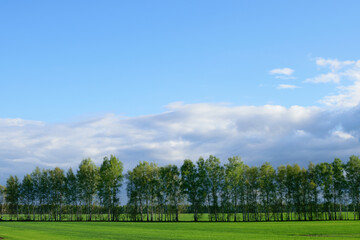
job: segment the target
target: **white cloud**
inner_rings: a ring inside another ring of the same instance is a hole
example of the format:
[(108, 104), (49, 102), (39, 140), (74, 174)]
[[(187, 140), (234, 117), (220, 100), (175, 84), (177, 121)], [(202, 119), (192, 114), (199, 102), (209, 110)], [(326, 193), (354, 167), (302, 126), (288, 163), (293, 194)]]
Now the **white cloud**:
[(346, 67), (346, 66), (355, 64), (355, 61), (348, 61), (350, 60), (344, 61), (340, 61), (336, 59), (331, 59), (317, 58), (316, 60), (316, 64), (319, 66), (326, 67), (330, 68), (331, 71), (337, 71), (341, 69), (342, 68)]
[(331, 73), (322, 74), (313, 78), (309, 78), (305, 80), (305, 82), (318, 83), (326, 83), (330, 82), (339, 83), (341, 78), (341, 75), (336, 73), (330, 72)]
[(355, 137), (350, 134), (342, 131), (335, 131), (331, 134), (334, 136), (338, 137), (342, 139), (349, 140), (347, 139), (352, 139)]
[[(159, 164), (175, 163), (180, 165), (184, 158), (190, 158), (195, 161), (201, 155), (205, 157), (213, 153), (225, 161), (228, 156), (235, 155), (241, 155), (246, 163), (253, 165), (268, 161), (276, 165), (281, 163), (294, 162), (307, 164), (309, 160), (316, 162), (330, 160), (335, 157), (346, 157), (352, 154), (359, 154), (359, 139), (360, 125), (359, 121), (360, 109), (351, 108), (351, 110), (335, 112), (317, 107), (307, 107), (295, 106), (288, 108), (274, 105), (256, 106), (235, 106), (212, 104), (189, 104), (175, 103), (168, 106), (168, 111), (160, 114), (128, 118), (111, 114), (81, 122), (58, 124), (51, 124), (22, 120), (0, 119), (0, 174), (2, 183), (9, 174), (21, 174), (32, 171), (35, 166), (46, 167), (77, 167), (83, 157), (92, 157), (99, 165), (104, 155), (115, 154), (124, 162), (126, 168), (132, 167), (141, 160), (155, 161)], [(340, 133), (339, 125), (343, 126)]]
[(279, 69), (274, 69), (269, 71), (269, 74), (274, 75), (284, 75), (289, 76), (293, 74), (294, 72), (294, 70), (290, 68), (277, 68)]
[(301, 88), (299, 86), (286, 84), (281, 84), (279, 85), (278, 85), (277, 89), (292, 89)]
[[(336, 59), (331, 59), (317, 58), (316, 63), (318, 66), (328, 67), (330, 71), (327, 73), (316, 76), (315, 77), (306, 79), (305, 82), (316, 83), (327, 83), (332, 82), (342, 84), (337, 87), (338, 94), (326, 96), (319, 101), (329, 107), (346, 107), (348, 108), (357, 106), (360, 102), (360, 60), (356, 61), (348, 60), (344, 61), (340, 61)], [(350, 84), (344, 85), (345, 84), (350, 82)]]
[(321, 98), (320, 102), (328, 106), (335, 107), (346, 107), (348, 108), (357, 106), (360, 102), (360, 81), (356, 81), (353, 85), (347, 86), (346, 87), (342, 86), (338, 87), (338, 88), (340, 92), (338, 95), (334, 95), (326, 96), (322, 99)]

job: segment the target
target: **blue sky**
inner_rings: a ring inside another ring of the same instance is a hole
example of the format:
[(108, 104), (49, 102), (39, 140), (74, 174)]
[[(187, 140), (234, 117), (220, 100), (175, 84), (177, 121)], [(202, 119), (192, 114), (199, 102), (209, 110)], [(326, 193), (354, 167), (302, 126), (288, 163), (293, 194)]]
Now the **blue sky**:
[[(111, 113), (129, 116), (137, 116), (163, 112), (166, 105), (180, 100), (186, 103), (225, 102), (237, 105), (249, 105), (278, 104), (287, 106), (296, 105), (317, 105), (320, 98), (334, 91), (333, 86), (302, 84), (304, 79), (314, 76), (319, 70), (314, 63), (316, 57), (356, 60), (359, 55), (360, 34), (358, 28), (360, 2), (354, 1), (236, 1), (58, 1), (1, 1), (0, 6), (1, 37), (0, 42), (0, 72), (1, 90), (0, 99), (0, 118), (20, 118), (50, 122), (69, 121), (80, 117)], [(295, 79), (282, 82), (267, 73), (272, 69), (285, 67), (293, 68)], [(302, 85), (295, 91), (277, 91), (277, 84)]]
[(360, 62), (359, 1), (196, 1), (0, 1), (0, 181), (10, 174), (20, 174), (31, 171), (33, 167), (76, 166), (85, 157), (92, 157), (98, 164), (105, 155), (117, 154), (128, 168), (140, 160), (154, 161), (160, 164), (171, 163), (180, 164), (183, 159), (214, 154), (224, 158), (233, 155), (241, 155), (248, 164), (260, 164), (267, 160), (274, 164), (297, 163), (305, 165), (310, 161), (328, 161), (336, 157), (347, 158), (352, 154), (359, 155), (360, 124), (355, 120), (360, 116)]

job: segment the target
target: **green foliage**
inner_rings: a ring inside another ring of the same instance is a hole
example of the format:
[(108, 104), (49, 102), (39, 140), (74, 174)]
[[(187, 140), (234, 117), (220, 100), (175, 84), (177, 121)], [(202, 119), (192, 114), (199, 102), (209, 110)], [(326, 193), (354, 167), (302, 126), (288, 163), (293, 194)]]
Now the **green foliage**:
[(360, 158), (352, 155), (346, 164), (337, 158), (331, 163), (309, 164), (308, 168), (302, 168), (298, 165), (281, 165), (275, 170), (267, 161), (259, 167), (245, 165), (238, 156), (229, 158), (227, 163), (221, 164), (220, 159), (211, 155), (206, 159), (200, 157), (196, 164), (187, 158), (180, 167), (173, 165), (158, 167), (156, 163), (141, 162), (126, 174), (126, 188), (128, 199), (127, 205), (120, 204), (120, 188), (123, 182), (123, 164), (113, 155), (105, 157), (99, 168), (90, 158), (82, 160), (76, 173), (70, 168), (66, 174), (59, 168), (41, 170), (37, 168), (30, 174), (25, 175), (21, 184), (16, 176), (10, 176), (5, 187), (1, 189), (1, 214), (18, 219), (21, 214), (21, 220), (71, 221), (98, 220), (119, 221), (181, 221), (181, 212), (193, 214), (192, 221), (206, 220), (211, 221), (274, 221), (297, 220), (339, 220), (360, 219)]
[(5, 199), (8, 204), (10, 212), (13, 214), (17, 213), (16, 214), (18, 220), (18, 209), (20, 197), (20, 184), (17, 176), (13, 177), (14, 176), (10, 176), (7, 180), (6, 184), (5, 193)]
[(89, 158), (83, 160), (79, 166), (79, 169), (77, 173), (77, 177), (79, 186), (81, 199), (85, 202), (88, 207), (88, 212), (89, 216), (88, 220), (91, 221), (92, 214), (92, 210), (93, 198), (97, 190), (97, 187), (99, 179), (99, 171), (98, 167), (93, 163), (93, 161)]
[(113, 221), (115, 220), (115, 210), (120, 201), (119, 196), (120, 187), (121, 187), (123, 179), (123, 164), (115, 156), (111, 155), (110, 159), (105, 157), (101, 166), (99, 172), (100, 177), (98, 185), (99, 196), (103, 205), (107, 207), (108, 211), (108, 220), (110, 220), (110, 215)]
[(206, 194), (205, 190), (202, 186), (202, 180), (198, 170), (195, 165), (191, 160), (187, 159), (188, 160), (184, 160), (184, 162), (182, 166), (181, 167), (181, 188), (183, 193), (187, 196), (187, 200), (191, 205), (191, 209), (194, 214), (194, 221), (198, 221), (198, 216), (200, 208), (204, 201)]

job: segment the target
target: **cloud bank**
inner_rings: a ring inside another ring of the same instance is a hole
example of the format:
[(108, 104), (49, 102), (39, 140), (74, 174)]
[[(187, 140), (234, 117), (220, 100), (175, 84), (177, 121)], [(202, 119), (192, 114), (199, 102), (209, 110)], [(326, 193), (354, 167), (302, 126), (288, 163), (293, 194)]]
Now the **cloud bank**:
[(81, 122), (65, 124), (48, 124), (43, 122), (29, 121), (18, 119), (0, 119), (0, 172), (5, 178), (10, 174), (17, 174), (31, 171), (35, 166), (46, 167), (77, 167), (83, 157), (92, 157), (99, 165), (105, 155), (116, 154), (125, 164), (125, 168), (131, 168), (141, 160), (155, 161), (160, 164), (174, 163), (179, 165), (186, 157), (195, 160), (201, 155), (205, 157), (213, 153), (225, 161), (227, 156), (240, 155), (247, 164), (259, 164), (268, 161), (275, 165), (295, 162), (306, 165), (310, 161), (317, 162), (331, 160), (335, 157), (347, 158), (350, 154), (359, 154), (360, 114), (360, 108), (353, 108), (340, 112), (336, 112), (316, 107), (307, 107), (295, 106), (288, 108), (274, 105), (256, 106), (235, 106), (212, 104), (190, 104), (174, 103), (167, 106), (169, 111), (159, 114), (130, 118), (113, 115), (109, 115)]

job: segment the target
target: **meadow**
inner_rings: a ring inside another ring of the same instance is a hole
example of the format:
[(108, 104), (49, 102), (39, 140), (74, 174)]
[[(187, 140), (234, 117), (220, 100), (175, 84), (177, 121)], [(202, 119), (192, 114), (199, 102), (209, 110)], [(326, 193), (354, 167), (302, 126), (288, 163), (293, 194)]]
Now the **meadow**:
[(203, 222), (197, 223), (187, 222), (175, 223), (144, 223), (122, 222), (0, 222), (0, 237), (4, 239), (45, 239), (49, 240), (64, 239), (162, 239), (227, 239), (320, 239), (360, 239), (360, 221), (320, 221), (316, 222), (265, 222), (235, 223), (231, 222), (225, 223), (220, 222), (216, 223)]

